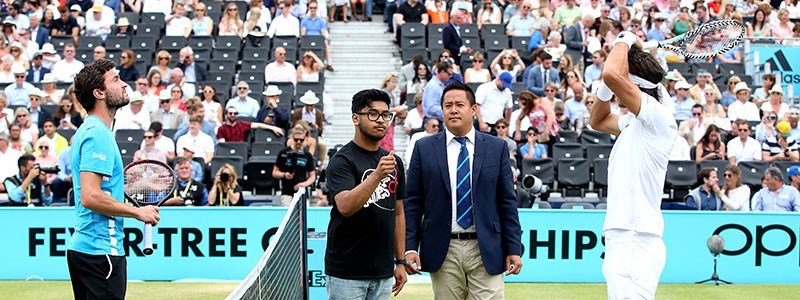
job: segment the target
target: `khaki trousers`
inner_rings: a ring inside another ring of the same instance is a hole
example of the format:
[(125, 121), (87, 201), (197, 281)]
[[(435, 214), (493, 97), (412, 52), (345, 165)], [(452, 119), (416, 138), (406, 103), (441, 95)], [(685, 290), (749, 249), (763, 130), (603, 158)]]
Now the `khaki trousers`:
[(502, 273), (497, 275), (489, 275), (484, 267), (480, 253), (479, 245), (477, 240), (463, 240), (451, 239), (448, 252), (441, 268), (436, 272), (430, 274), (435, 299), (468, 299), (473, 300), (504, 299), (504, 281)]

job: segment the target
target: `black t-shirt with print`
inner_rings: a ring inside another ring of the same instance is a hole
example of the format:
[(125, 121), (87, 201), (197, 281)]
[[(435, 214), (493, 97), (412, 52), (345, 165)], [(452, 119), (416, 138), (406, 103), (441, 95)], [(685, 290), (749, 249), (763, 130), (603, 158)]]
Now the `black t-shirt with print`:
[(185, 184), (179, 181), (173, 193), (173, 197), (180, 197), (186, 200), (191, 200), (194, 206), (201, 206), (205, 203), (202, 203), (203, 199), (203, 195), (205, 191), (205, 186), (204, 184), (191, 179)]
[(395, 155), (397, 163), (395, 172), (382, 180), (364, 207), (350, 217), (345, 217), (339, 212), (335, 197), (342, 191), (352, 190), (374, 172), (381, 158), (390, 153), (380, 147), (377, 152), (365, 150), (351, 141), (340, 149), (331, 159), (326, 170), (327, 182), (330, 193), (329, 200), (332, 204), (325, 259), (326, 274), (345, 279), (382, 279), (392, 277), (394, 268), (394, 234), (396, 201), (405, 199), (405, 173), (401, 158)]
[(306, 181), (310, 173), (316, 169), (316, 161), (313, 156), (307, 150), (294, 151), (289, 147), (283, 149), (279, 152), (276, 160), (276, 164), (281, 172), (287, 172), (292, 173), (295, 175), (290, 179), (281, 178), (281, 191), (282, 195), (287, 195), (291, 196), (295, 194), (294, 186), (298, 183)]
[(237, 184), (233, 189), (233, 193), (239, 194), (239, 200), (236, 204), (230, 203), (230, 197), (229, 193), (217, 190), (216, 199), (215, 204), (208, 204), (211, 206), (244, 206), (244, 197), (242, 194), (242, 190), (241, 186)]

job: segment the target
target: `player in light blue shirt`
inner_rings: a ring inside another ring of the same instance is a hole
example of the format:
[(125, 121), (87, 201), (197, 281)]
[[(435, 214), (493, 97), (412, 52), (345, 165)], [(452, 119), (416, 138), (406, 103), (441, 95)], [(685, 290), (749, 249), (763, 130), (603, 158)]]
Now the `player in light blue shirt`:
[(101, 59), (86, 66), (76, 75), (74, 81), (77, 100), (88, 111), (88, 116), (74, 135), (71, 153), (71, 168), (73, 172), (73, 186), (77, 221), (75, 229), (68, 246), (67, 258), (75, 299), (124, 299), (126, 290), (126, 261), (123, 246), (124, 235), (123, 226), (123, 217), (132, 217), (155, 226), (159, 222), (158, 209), (155, 205), (138, 208), (124, 204), (124, 181), (122, 160), (110, 126), (117, 110), (130, 102), (126, 92), (127, 84), (121, 80), (112, 61)]

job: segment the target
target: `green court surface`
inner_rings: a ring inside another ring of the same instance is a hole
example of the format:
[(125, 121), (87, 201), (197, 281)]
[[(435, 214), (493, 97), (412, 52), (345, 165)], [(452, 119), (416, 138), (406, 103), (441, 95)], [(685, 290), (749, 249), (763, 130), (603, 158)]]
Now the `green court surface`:
[[(761, 299), (798, 299), (799, 285), (733, 285), (725, 286), (678, 284), (661, 284), (657, 294), (657, 299), (700, 299), (704, 300)], [(182, 283), (160, 282), (133, 282), (128, 285), (127, 299), (222, 299), (238, 285), (235, 283)], [(506, 299), (606, 299), (606, 293), (604, 284), (557, 284), (535, 283), (522, 284), (510, 283), (506, 285)], [(0, 281), (0, 299), (73, 299), (69, 281), (28, 282), (18, 281)], [(406, 286), (397, 299), (419, 300), (433, 299), (430, 284), (415, 284)]]

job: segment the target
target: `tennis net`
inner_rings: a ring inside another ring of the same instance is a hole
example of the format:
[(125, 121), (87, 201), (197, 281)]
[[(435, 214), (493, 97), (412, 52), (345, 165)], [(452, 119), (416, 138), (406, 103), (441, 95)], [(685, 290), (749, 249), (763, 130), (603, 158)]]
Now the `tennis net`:
[(307, 243), (306, 206), (308, 194), (305, 190), (295, 194), (291, 203), (276, 233), (265, 252), (250, 273), (226, 299), (231, 300), (292, 299), (308, 299), (308, 289), (306, 277), (307, 271)]

